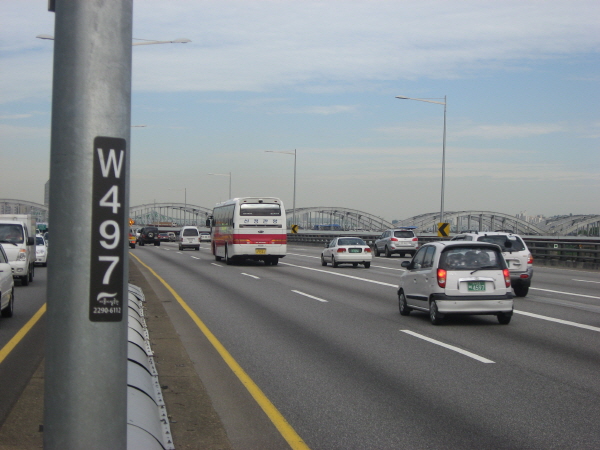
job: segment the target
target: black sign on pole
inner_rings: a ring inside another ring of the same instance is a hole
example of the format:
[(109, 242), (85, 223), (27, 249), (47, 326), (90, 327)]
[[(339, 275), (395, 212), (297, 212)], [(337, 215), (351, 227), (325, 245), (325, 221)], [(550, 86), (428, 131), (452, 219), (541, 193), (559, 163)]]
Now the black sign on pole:
[(124, 228), (125, 220), (126, 160), (126, 140), (121, 138), (105, 137), (95, 137), (94, 144), (93, 192), (90, 289), (89, 308), (89, 320), (93, 322), (118, 322), (122, 320), (125, 302), (123, 289), (124, 283), (124, 273), (123, 266), (127, 251), (127, 236)]

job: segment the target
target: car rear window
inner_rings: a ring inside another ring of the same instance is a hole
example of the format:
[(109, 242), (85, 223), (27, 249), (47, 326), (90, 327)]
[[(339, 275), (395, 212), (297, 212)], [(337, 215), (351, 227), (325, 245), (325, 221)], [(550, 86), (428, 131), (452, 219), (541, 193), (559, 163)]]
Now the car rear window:
[(446, 270), (463, 270), (488, 269), (504, 269), (504, 260), (500, 252), (496, 248), (482, 247), (466, 246), (464, 247), (454, 247), (444, 250), (440, 257), (439, 267)]
[(188, 228), (183, 230), (183, 236), (198, 236), (199, 234), (197, 229), (192, 228)]
[(366, 245), (366, 244), (362, 239), (358, 238), (343, 238), (345, 239), (340, 239), (338, 240), (338, 244), (339, 246), (348, 245)]
[[(521, 239), (517, 236), (511, 235), (485, 235), (478, 238), (478, 241), (491, 243), (496, 244), (500, 246), (503, 252), (518, 251), (522, 251), (526, 249), (525, 245)], [(507, 242), (511, 243), (507, 247)]]
[(412, 238), (414, 237), (414, 233), (411, 231), (402, 230), (400, 231), (395, 231), (394, 233), (394, 237), (399, 238)]

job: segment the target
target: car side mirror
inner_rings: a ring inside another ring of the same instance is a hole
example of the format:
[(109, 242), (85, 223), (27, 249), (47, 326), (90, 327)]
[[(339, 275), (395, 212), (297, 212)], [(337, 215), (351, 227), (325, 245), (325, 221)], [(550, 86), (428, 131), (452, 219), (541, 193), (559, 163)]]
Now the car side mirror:
[(401, 267), (409, 268), (409, 267), (411, 263), (411, 261), (404, 261), (401, 263)]

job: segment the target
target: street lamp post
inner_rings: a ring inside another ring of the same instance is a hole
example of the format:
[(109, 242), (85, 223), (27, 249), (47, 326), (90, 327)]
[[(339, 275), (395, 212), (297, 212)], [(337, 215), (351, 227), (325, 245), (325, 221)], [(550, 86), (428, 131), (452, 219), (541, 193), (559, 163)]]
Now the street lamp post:
[(207, 175), (222, 176), (228, 176), (229, 178), (229, 199), (231, 199), (231, 172), (227, 173), (210, 173)]
[(296, 216), (295, 212), (296, 208), (296, 170), (297, 152), (295, 148), (293, 152), (281, 151), (266, 151), (264, 152), (275, 153), (279, 153), (283, 154), (292, 155), (294, 156), (294, 174), (293, 195), (293, 208), (292, 225), (296, 225)]
[(447, 103), (446, 96), (443, 97), (443, 102), (433, 100), (441, 100), (441, 98), (426, 99), (416, 98), (412, 98), (404, 96), (395, 96), (399, 99), (413, 100), (431, 103), (440, 104), (444, 106), (443, 133), (443, 142), (442, 165), (441, 197), (440, 222), (444, 222), (444, 203), (445, 181), (445, 160), (446, 138), (446, 107)]

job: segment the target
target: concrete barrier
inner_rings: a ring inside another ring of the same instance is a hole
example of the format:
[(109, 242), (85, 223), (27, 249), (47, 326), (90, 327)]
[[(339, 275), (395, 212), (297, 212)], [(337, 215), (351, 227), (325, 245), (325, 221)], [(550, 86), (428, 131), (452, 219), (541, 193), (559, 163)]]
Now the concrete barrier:
[(128, 401), (127, 408), (127, 450), (174, 450), (174, 446), (167, 413), (150, 344), (149, 336), (145, 321), (143, 304), (145, 300), (144, 295), (139, 287), (129, 284), (128, 321), (128, 337), (127, 388)]

